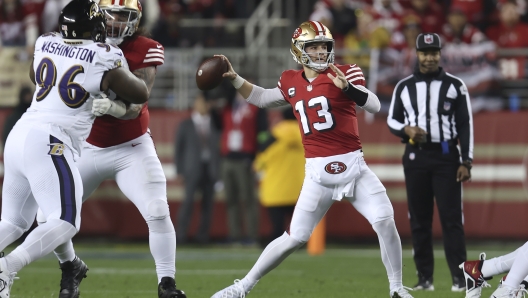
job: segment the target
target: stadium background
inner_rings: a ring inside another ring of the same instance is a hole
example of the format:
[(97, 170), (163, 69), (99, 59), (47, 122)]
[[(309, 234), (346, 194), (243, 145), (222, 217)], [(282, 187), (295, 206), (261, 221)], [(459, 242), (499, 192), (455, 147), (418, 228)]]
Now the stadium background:
[[(471, 1), (426, 1), (438, 19), (430, 24), (427, 14), (412, 13), (416, 1), (384, 1), (394, 6), (399, 3), (402, 10), (383, 8), (383, 1), (309, 0), (145, 0), (143, 24), (166, 47), (165, 64), (159, 69), (149, 106), (151, 111), (151, 129), (168, 181), (168, 194), (173, 222), (183, 195), (182, 185), (176, 181), (173, 159), (174, 137), (178, 124), (189, 115), (188, 108), (197, 91), (194, 82), (195, 69), (204, 58), (219, 53), (227, 55), (241, 75), (269, 88), (275, 86), (282, 70), (296, 67), (289, 52), (290, 34), (301, 21), (312, 19), (328, 22), (336, 38), (337, 63), (354, 62), (361, 65), (367, 78), (368, 87), (379, 94), (383, 104), (382, 112), (374, 116), (359, 112), (360, 133), (367, 162), (384, 183), (395, 208), (397, 226), (404, 240), (410, 237), (401, 159), (403, 145), (389, 132), (384, 118), (394, 83), (411, 70), (413, 49), (406, 45), (407, 29), (424, 29), (426, 24), (436, 26), (445, 39), (449, 39), (446, 21), (452, 14), (461, 13), (485, 36), (445, 42), (442, 64), (450, 71), (464, 78), (471, 92), (474, 110), (475, 156), (472, 182), (464, 184), (465, 229), (469, 239), (524, 240), (528, 231), (520, 228), (528, 223), (525, 215), (528, 210), (526, 185), (528, 154), (528, 92), (524, 70), (528, 48), (525, 1), (514, 1), (520, 16), (520, 21), (512, 32), (518, 35), (517, 43), (505, 43), (502, 39), (493, 40), (493, 28), (501, 26), (500, 11), (508, 1), (477, 0)], [(32, 38), (54, 26), (53, 7), (60, 7), (64, 1), (22, 0), (0, 0), (3, 13), (10, 2), (21, 6), (20, 12), (12, 15), (0, 13), (0, 31), (2, 42), (0, 49), (0, 126), (17, 103), (19, 89), (30, 84), (27, 72), (32, 51)], [(103, 184), (82, 208), (83, 227), (77, 238), (103, 238), (123, 240), (147, 240), (147, 227), (134, 206), (124, 198), (114, 182), (108, 181)], [(327, 231), (329, 239), (339, 241), (372, 240), (377, 238), (367, 222), (348, 203), (336, 203), (327, 215)], [(219, 191), (216, 197), (211, 234), (212, 239), (223, 239), (228, 235), (223, 193)], [(209, 98), (221, 100), (231, 95), (232, 87), (228, 83), (208, 93)], [(266, 235), (271, 231), (267, 214), (261, 209), (260, 235)], [(269, 111), (270, 125), (277, 121), (280, 112)], [(434, 231), (437, 238), (441, 237), (439, 222), (435, 221)], [(191, 237), (197, 227), (198, 212), (193, 218)]]

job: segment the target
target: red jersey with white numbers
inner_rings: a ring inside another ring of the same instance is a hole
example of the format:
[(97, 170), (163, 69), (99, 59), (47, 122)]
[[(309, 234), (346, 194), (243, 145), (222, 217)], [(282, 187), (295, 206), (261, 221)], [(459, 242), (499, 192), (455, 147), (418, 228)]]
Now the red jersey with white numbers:
[[(121, 120), (109, 115), (100, 116), (95, 119), (91, 132), (87, 140), (87, 142), (96, 146), (104, 148), (121, 144), (134, 139), (146, 133), (148, 129), (149, 121), (149, 114), (146, 102), (137, 118), (129, 120)], [(162, 65), (164, 62), (164, 49), (162, 45), (151, 39), (141, 36), (137, 36), (126, 40), (119, 45), (125, 56), (131, 72), (145, 67)]]
[[(327, 73), (335, 74), (330, 68), (319, 74), (311, 83), (306, 79), (303, 70), (288, 70), (283, 73), (279, 81), (278, 86), (284, 97), (292, 106), (299, 124), (306, 158), (334, 156), (351, 152), (361, 149), (355, 106), (355, 102), (349, 98), (328, 78)], [(345, 75), (350, 84), (365, 86), (365, 81), (362, 71), (356, 64), (351, 65), (336, 65)]]

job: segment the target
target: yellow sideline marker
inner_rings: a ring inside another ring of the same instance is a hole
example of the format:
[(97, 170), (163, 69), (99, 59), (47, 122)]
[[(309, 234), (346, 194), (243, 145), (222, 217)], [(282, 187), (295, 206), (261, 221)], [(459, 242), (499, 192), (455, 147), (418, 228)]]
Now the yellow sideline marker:
[(307, 244), (307, 250), (309, 255), (319, 255), (323, 254), (325, 249), (326, 243), (326, 216), (322, 218), (322, 219), (316, 227), (313, 232)]

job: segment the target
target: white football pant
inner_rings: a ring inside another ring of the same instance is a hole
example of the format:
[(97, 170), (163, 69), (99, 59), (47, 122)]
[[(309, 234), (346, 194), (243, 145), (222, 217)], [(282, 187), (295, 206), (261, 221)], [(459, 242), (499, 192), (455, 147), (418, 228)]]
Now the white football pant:
[[(81, 157), (77, 162), (84, 186), (83, 202), (90, 196), (104, 180), (115, 179), (120, 189), (129, 200), (133, 202), (149, 226), (149, 241), (151, 252), (155, 260), (159, 283), (162, 277), (174, 277), (175, 271), (176, 238), (174, 227), (170, 218), (166, 189), (166, 179), (152, 139), (148, 132), (143, 135), (126, 143), (106, 148), (100, 148), (85, 142)], [(59, 258), (71, 259), (75, 256), (73, 252), (73, 245), (69, 242), (55, 251)]]
[(41, 207), (41, 216), (46, 219), (47, 223), (33, 230), (22, 244), (6, 257), (9, 270), (17, 271), (29, 263), (47, 254), (60, 244), (65, 242), (75, 235), (80, 226), (81, 201), (83, 190), (80, 176), (73, 159), (73, 153), (69, 147), (34, 123), (26, 123), (19, 121), (11, 131), (7, 140), (4, 152), (4, 180), (2, 194), (2, 212), (0, 224), (0, 250), (4, 249), (29, 229), (34, 222), (38, 207)]
[[(314, 229), (334, 202), (332, 199), (334, 188), (323, 186), (306, 177), (291, 221), (289, 232), (271, 242), (265, 249), (254, 266), (242, 281), (247, 291), (251, 289), (259, 279), (276, 267), (291, 253), (308, 241)], [(379, 238), (382, 257), (388, 275), (391, 291), (402, 287), (402, 251), (400, 238), (396, 229), (393, 217), (393, 209), (384, 187), (378, 178), (368, 167), (361, 156), (360, 175), (355, 179), (354, 197), (346, 198), (356, 210), (366, 218), (373, 227)]]

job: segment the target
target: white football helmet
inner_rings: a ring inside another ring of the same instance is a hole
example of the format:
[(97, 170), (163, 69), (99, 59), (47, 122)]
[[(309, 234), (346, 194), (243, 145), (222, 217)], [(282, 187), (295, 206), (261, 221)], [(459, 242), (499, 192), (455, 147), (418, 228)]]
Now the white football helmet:
[[(295, 61), (317, 72), (322, 72), (328, 68), (328, 64), (334, 62), (334, 55), (335, 42), (329, 29), (321, 23), (317, 21), (309, 21), (307, 22), (303, 22), (293, 33), (290, 51)], [(305, 51), (306, 45), (315, 42), (327, 42), (327, 57), (326, 61), (322, 63), (314, 62)]]
[(100, 8), (104, 11), (107, 19), (107, 36), (106, 41), (111, 44), (118, 45), (123, 42), (124, 38), (128, 36), (132, 36), (138, 28), (142, 14), (142, 7), (139, 0), (100, 0), (99, 4)]

